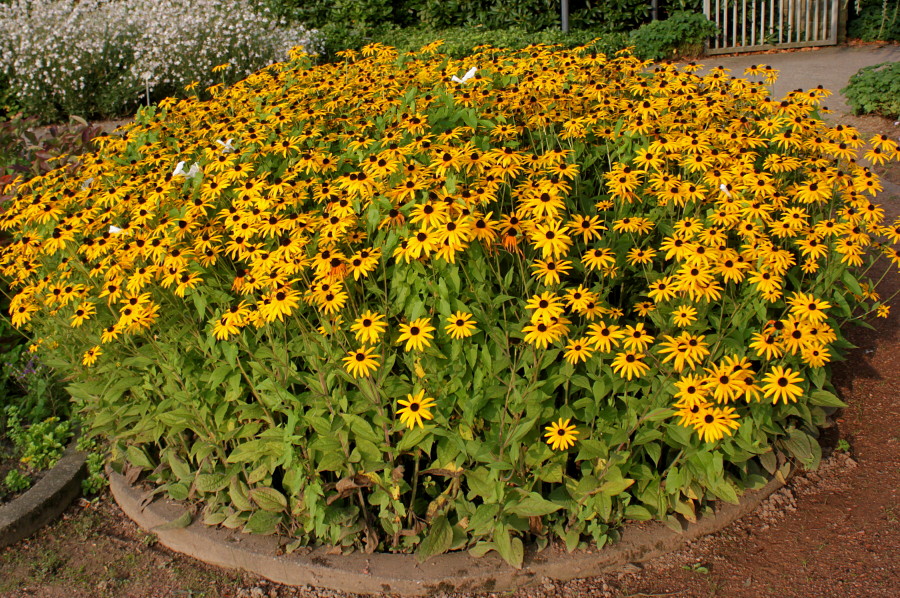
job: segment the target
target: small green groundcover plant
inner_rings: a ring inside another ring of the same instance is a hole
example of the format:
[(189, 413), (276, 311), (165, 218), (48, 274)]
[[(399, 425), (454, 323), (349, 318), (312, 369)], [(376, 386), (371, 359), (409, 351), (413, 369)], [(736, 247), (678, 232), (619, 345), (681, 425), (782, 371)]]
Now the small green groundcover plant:
[(302, 50), (230, 87), (213, 87), (211, 100), (171, 100), (145, 111), (72, 169), (17, 183), (1, 226), (15, 236), (0, 260), (16, 291), (10, 310), (13, 323), (39, 335), (43, 358), (73, 379), (69, 388), (95, 435), (111, 440), (116, 461), (143, 470), (155, 493), (199, 504), (204, 522), (254, 533), (290, 536), (289, 551), (303, 545), (417, 553), (421, 559), (450, 550), (493, 551), (520, 567), (526, 542), (606, 545), (628, 520), (694, 521), (712, 499), (732, 502), (796, 462), (814, 468), (821, 456), (816, 430), (841, 403), (831, 391), (827, 365), (850, 346), (841, 332), (846, 321), (889, 310), (866, 275), (876, 262), (899, 262), (900, 222), (889, 223), (874, 200), (879, 178), (853, 158), (898, 159), (897, 143), (882, 136), (865, 143), (852, 128), (828, 125), (816, 115), (822, 88), (771, 99), (774, 70), (753, 67), (740, 79), (717, 67), (700, 76), (694, 66), (652, 65), (629, 55), (535, 46), (513, 51), (486, 47), (464, 60), (449, 59), (435, 42), (411, 54), (375, 44), (319, 67)]
[(862, 68), (850, 78), (849, 85), (840, 91), (847, 97), (848, 102), (857, 114), (876, 114), (891, 118), (900, 118), (900, 62), (888, 62)]
[(18, 461), (17, 466), (8, 470), (0, 483), (0, 498), (28, 489), (32, 484), (32, 477), (35, 473), (51, 469), (61, 459), (66, 444), (72, 435), (70, 423), (54, 416), (29, 425), (23, 421), (18, 408), (11, 406), (5, 409), (1, 419), (3, 424), (0, 429), (5, 437), (11, 440), (12, 448), (10, 454), (2, 454), (0, 457), (7, 459), (14, 458)]

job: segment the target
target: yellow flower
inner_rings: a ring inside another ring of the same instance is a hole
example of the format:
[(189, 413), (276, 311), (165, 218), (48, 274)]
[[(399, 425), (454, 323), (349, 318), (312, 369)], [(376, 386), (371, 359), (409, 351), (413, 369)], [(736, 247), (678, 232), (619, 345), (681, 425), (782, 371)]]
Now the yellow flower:
[(364, 347), (350, 352), (343, 360), (347, 371), (355, 378), (368, 375), (372, 372), (377, 369), (379, 365), (378, 361), (379, 355), (373, 353), (374, 349)]
[(349, 329), (355, 333), (356, 338), (359, 342), (373, 344), (378, 342), (386, 327), (386, 323), (384, 320), (384, 316), (370, 310), (364, 311)]
[(448, 325), (444, 327), (446, 331), (453, 339), (460, 339), (471, 336), (476, 331), (476, 322), (471, 319), (472, 315), (468, 313), (458, 311), (447, 318)]
[(408, 394), (406, 400), (401, 399), (397, 401), (402, 407), (396, 412), (400, 419), (401, 423), (405, 425), (408, 429), (412, 429), (416, 425), (424, 429), (423, 420), (432, 420), (433, 416), (431, 410), (436, 404), (434, 398), (424, 398), (424, 390), (421, 390), (414, 395)]
[(575, 425), (570, 425), (570, 419), (565, 419), (559, 418), (557, 422), (552, 423), (545, 427), (545, 435), (547, 444), (554, 450), (566, 450), (575, 444), (578, 433)]
[(409, 351), (413, 349), (421, 350), (430, 346), (430, 341), (433, 337), (432, 333), (435, 329), (430, 323), (430, 319), (422, 317), (412, 321), (410, 324), (400, 324), (400, 331), (401, 333), (397, 340), (398, 345), (406, 341), (405, 351)]
[(693, 419), (692, 425), (703, 441), (712, 442), (720, 439), (727, 435), (730, 436), (734, 430), (740, 427), (738, 420), (738, 416), (733, 407), (711, 407), (713, 408), (702, 409)]
[(82, 364), (86, 366), (92, 366), (102, 354), (102, 350), (99, 345), (87, 350), (83, 355)]
[(762, 389), (766, 398), (771, 398), (774, 405), (780, 400), (784, 400), (784, 403), (795, 402), (803, 393), (803, 389), (799, 384), (803, 382), (803, 378), (789, 368), (785, 368), (781, 366), (774, 366), (771, 371), (762, 378), (763, 385)]
[(572, 340), (566, 345), (565, 360), (574, 365), (581, 361), (585, 361), (590, 357), (594, 350), (591, 346), (591, 340), (587, 337), (583, 337), (578, 339)]

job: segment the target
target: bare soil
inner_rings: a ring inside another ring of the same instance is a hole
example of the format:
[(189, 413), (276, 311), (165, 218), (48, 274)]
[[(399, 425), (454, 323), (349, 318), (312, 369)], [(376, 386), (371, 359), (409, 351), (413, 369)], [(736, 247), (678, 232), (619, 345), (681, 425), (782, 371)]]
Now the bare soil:
[[(827, 430), (835, 441), (846, 440), (850, 450), (834, 450), (817, 471), (800, 473), (755, 511), (720, 533), (703, 538), (674, 553), (620, 573), (563, 583), (547, 581), (514, 593), (515, 598), (584, 596), (633, 597), (643, 596), (706, 597), (894, 597), (900, 595), (900, 343), (900, 306), (896, 306), (889, 317), (872, 322), (874, 330), (858, 327), (848, 332), (857, 348), (848, 353), (844, 362), (835, 364), (833, 380), (848, 408), (838, 413), (836, 430)], [(310, 588), (291, 588), (267, 582), (252, 575), (208, 566), (155, 545), (155, 537), (138, 529), (105, 494), (92, 503), (83, 500), (66, 510), (63, 518), (29, 539), (0, 552), (0, 598), (83, 598), (106, 597), (160, 598), (211, 597), (260, 598), (290, 597), (317, 598), (342, 594)], [(890, 221), (900, 216), (900, 165), (873, 167), (886, 180), (884, 192), (879, 197)], [(857, 127), (866, 139), (879, 132), (897, 138), (900, 128), (891, 121), (875, 117), (840, 117), (840, 122)], [(900, 273), (888, 273), (880, 290), (885, 298), (900, 292)]]

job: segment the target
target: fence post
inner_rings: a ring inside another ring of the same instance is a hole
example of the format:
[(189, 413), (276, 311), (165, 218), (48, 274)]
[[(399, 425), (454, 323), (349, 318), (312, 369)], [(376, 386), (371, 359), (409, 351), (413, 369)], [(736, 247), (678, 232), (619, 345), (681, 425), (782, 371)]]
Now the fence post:
[(561, 0), (561, 29), (563, 33), (568, 33), (569, 29), (569, 0)]

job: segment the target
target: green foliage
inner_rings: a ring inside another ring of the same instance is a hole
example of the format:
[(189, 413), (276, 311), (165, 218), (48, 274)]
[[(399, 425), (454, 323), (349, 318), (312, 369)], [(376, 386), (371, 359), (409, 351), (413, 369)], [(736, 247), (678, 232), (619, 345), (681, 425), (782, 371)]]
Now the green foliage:
[(594, 30), (579, 30), (564, 34), (558, 28), (534, 33), (520, 28), (498, 29), (489, 29), (477, 27), (457, 27), (439, 30), (417, 27), (394, 31), (378, 40), (385, 44), (389, 44), (404, 52), (416, 51), (420, 48), (437, 40), (444, 40), (440, 51), (454, 58), (462, 58), (476, 53), (476, 47), (489, 44), (498, 48), (520, 49), (533, 44), (556, 44), (568, 48), (585, 45), (589, 45), (591, 50), (611, 55), (627, 46), (628, 38), (624, 34), (604, 33)]
[[(523, 563), (525, 540), (544, 546), (556, 537), (572, 549), (589, 540), (600, 547), (615, 540), (624, 521), (695, 519), (711, 500), (737, 501), (741, 492), (786, 471), (785, 458), (814, 468), (821, 456), (816, 430), (841, 402), (831, 393), (822, 355), (840, 359), (842, 323), (874, 308), (873, 286), (851, 266), (873, 263), (862, 242), (815, 230), (881, 231), (877, 205), (864, 204), (875, 222), (863, 222), (857, 187), (873, 180), (837, 143), (818, 143), (852, 133), (817, 120), (807, 94), (769, 102), (766, 86), (662, 64), (655, 72), (629, 55), (600, 57), (592, 49), (511, 51), (488, 47), (462, 62), (428, 48), (410, 56), (376, 45), (319, 67), (303, 54), (222, 91), (212, 102), (176, 101), (140, 112), (134, 124), (102, 142), (96, 155), (65, 177), (46, 176), (17, 195), (3, 224), (18, 231), (0, 263), (21, 285), (12, 314), (46, 338), (47, 362), (72, 375), (69, 389), (96, 435), (109, 440), (112, 460), (141, 470), (159, 494), (203, 503), (203, 522), (258, 534), (289, 533), (293, 544), (413, 552), (424, 558), (447, 551), (496, 552), (516, 567)], [(403, 399), (424, 392), (434, 401), (422, 426), (404, 420)], [(420, 318), (434, 334), (426, 344), (404, 347), (403, 337)], [(572, 446), (554, 445), (549, 428), (558, 421), (572, 422)], [(679, 384), (710, 393), (709, 401), (677, 405)], [(375, 339), (358, 333), (370, 310), (387, 326)], [(470, 338), (455, 338), (449, 331), (465, 312), (476, 323)], [(833, 179), (816, 165), (838, 159), (847, 176)], [(63, 281), (79, 295), (62, 305), (53, 290)], [(606, 339), (601, 319), (623, 329), (615, 347)], [(806, 120), (797, 130), (779, 114), (788, 108)], [(368, 373), (353, 372), (365, 350), (374, 353)], [(39, 195), (59, 211), (48, 219), (34, 201)], [(89, 306), (93, 316), (74, 325), (77, 306)], [(539, 314), (542, 293), (559, 311)], [(550, 260), (558, 277), (533, 274)], [(70, 238), (59, 240), (61, 222), (73, 222)], [(474, 65), (478, 67), (466, 82), (452, 81)], [(731, 424), (716, 436), (716, 416)], [(677, 352), (701, 351), (688, 364)], [(157, 214), (142, 214), (149, 197)]]
[(2, 370), (0, 368), (0, 407), (15, 409), (18, 418), (27, 423), (37, 422), (50, 417), (67, 417), (70, 412), (69, 398), (63, 389), (55, 372), (41, 361), (38, 356), (26, 350), (24, 345), (16, 345), (3, 354)]
[[(0, 120), (4, 120), (8, 119), (21, 110), (21, 106), (16, 99), (15, 94), (15, 90), (11, 87), (8, 76), (4, 73), (0, 71)], [(4, 147), (2, 141), (0, 141), (0, 148)]]
[(77, 450), (87, 453), (86, 461), (87, 471), (87, 476), (81, 483), (83, 495), (92, 495), (97, 494), (108, 485), (108, 480), (105, 474), (106, 456), (107, 450), (105, 445), (97, 438), (83, 434), (78, 438), (77, 445)]
[(29, 488), (32, 483), (32, 478), (16, 469), (14, 469), (7, 472), (7, 474), (4, 479), (4, 485), (9, 493), (13, 493), (20, 492)]
[(857, 0), (851, 4), (850, 18), (848, 22), (848, 37), (865, 41), (900, 41), (900, 3), (896, 0)]
[(687, 57), (696, 56), (702, 53), (703, 44), (707, 37), (716, 34), (717, 27), (701, 13), (695, 13), (684, 11), (676, 11), (665, 20), (658, 20), (642, 26), (630, 34), (635, 54), (642, 59), (661, 60), (682, 56)]
[[(518, 48), (534, 43), (561, 43), (568, 47), (575, 47), (601, 35), (607, 38), (621, 40), (624, 32), (644, 21), (649, 14), (649, 4), (641, 0), (604, 0), (573, 3), (570, 16), (571, 33), (567, 36), (559, 31), (560, 9), (559, 0), (410, 0), (403, 2), (352, 0), (300, 2), (296, 0), (267, 0), (266, 5), (273, 11), (320, 30), (324, 41), (326, 59), (334, 60), (338, 51), (359, 48), (368, 43), (379, 41), (404, 49), (415, 49), (435, 39), (443, 38), (448, 42), (443, 51), (455, 57), (471, 54), (473, 46), (490, 43), (496, 47)], [(622, 40), (616, 50), (625, 46)]]
[(39, 422), (28, 425), (21, 417), (17, 408), (10, 406), (5, 409), (5, 418), (6, 436), (11, 439), (17, 451), (21, 463), (25, 464), (31, 471), (40, 471), (52, 468), (61, 457), (65, 449), (65, 445), (72, 435), (70, 421), (62, 421), (57, 417), (51, 417)]
[(887, 62), (862, 68), (850, 78), (849, 84), (841, 91), (846, 97), (850, 105), (857, 114), (877, 114), (890, 118), (900, 118), (900, 62)]

